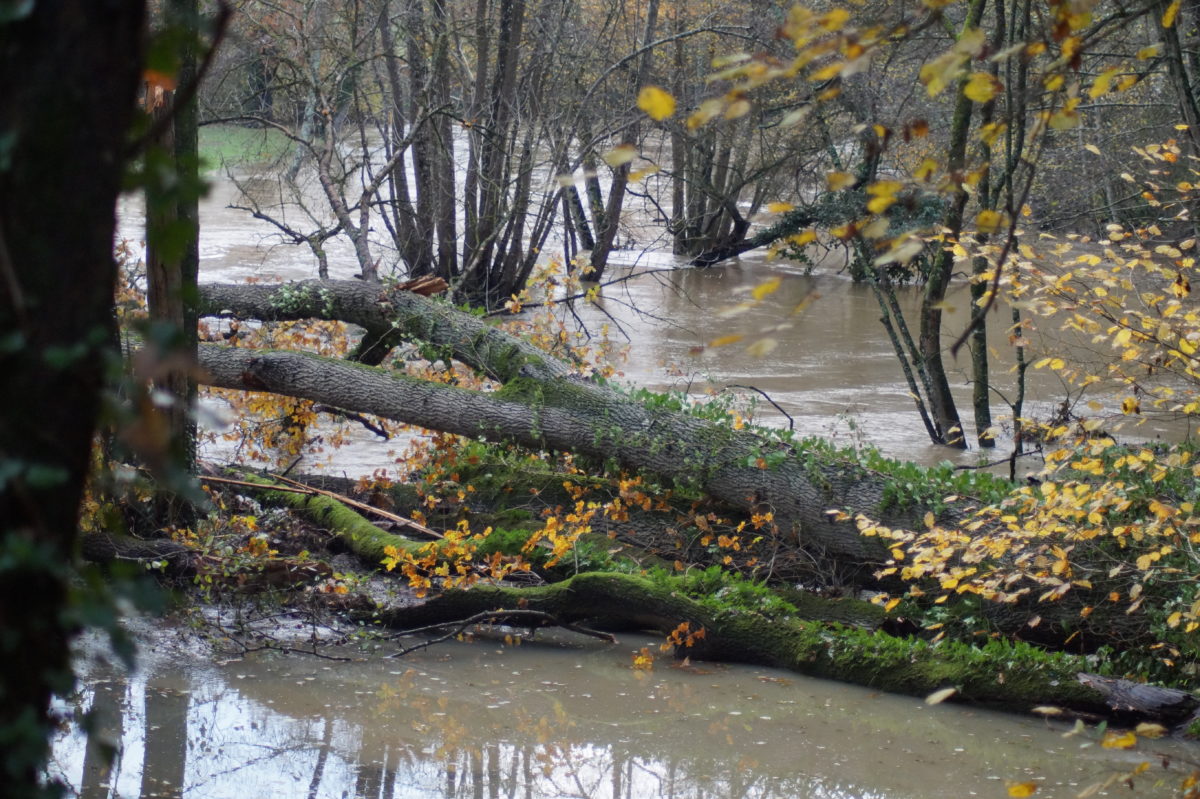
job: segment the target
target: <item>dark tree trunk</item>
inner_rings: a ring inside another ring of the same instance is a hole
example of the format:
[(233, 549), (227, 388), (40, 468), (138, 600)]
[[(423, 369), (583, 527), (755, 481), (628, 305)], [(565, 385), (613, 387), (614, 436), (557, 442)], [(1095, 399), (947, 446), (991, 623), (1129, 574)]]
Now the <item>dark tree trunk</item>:
[(0, 389), (0, 464), (8, 477), (0, 485), (0, 706), (0, 744), (5, 796), (25, 798), (42, 793), (38, 777), (51, 727), (47, 714), (51, 692), (69, 690), (72, 682), (67, 643), (72, 626), (68, 616), (66, 570), (74, 551), (79, 507), (106, 369), (114, 363), (112, 301), (116, 270), (112, 249), (116, 200), (121, 184), (141, 64), (143, 4), (140, 0), (63, 0), (29, 4), (27, 16), (0, 24), (0, 280), (0, 369), (5, 376)]
[[(153, 459), (149, 464), (162, 482), (160, 519), (166, 524), (186, 524), (192, 514), (186, 501), (180, 498), (177, 491), (194, 466), (195, 430), (190, 411), (196, 389), (187, 376), (195, 362), (197, 321), (195, 305), (199, 260), (199, 231), (198, 110), (195, 102), (178, 103), (176, 91), (165, 91), (158, 98), (148, 84), (146, 104), (161, 132), (145, 157), (160, 168), (147, 171), (146, 203), (147, 215), (147, 301), (158, 362), (152, 366), (154, 388), (171, 399), (169, 403), (146, 403), (146, 411), (162, 419), (163, 440), (153, 443), (153, 452), (140, 453)], [(183, 44), (177, 80), (180, 86), (192, 85), (197, 78), (196, 45), (199, 21), (196, 0), (170, 0), (165, 9), (165, 24)]]

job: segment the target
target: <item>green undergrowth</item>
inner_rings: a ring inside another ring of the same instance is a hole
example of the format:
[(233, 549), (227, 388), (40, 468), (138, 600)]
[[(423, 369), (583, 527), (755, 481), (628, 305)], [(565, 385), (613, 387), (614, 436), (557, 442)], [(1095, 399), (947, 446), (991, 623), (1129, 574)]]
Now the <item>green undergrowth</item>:
[(627, 572), (635, 569), (637, 565), (625, 558), (614, 557), (608, 548), (612, 543), (606, 536), (586, 535), (578, 540), (568, 555), (552, 566), (547, 566), (551, 554), (545, 547), (537, 546), (526, 549), (526, 544), (536, 529), (516, 529), (494, 528), (478, 546), (477, 553), (485, 558), (497, 553), (512, 557), (521, 556), (544, 578), (553, 581), (568, 579), (576, 574), (594, 571), (612, 571)]
[(220, 171), (227, 167), (258, 165), (276, 161), (287, 153), (290, 145), (285, 137), (276, 130), (228, 124), (202, 125), (199, 131), (199, 150), (202, 161), (210, 172)]

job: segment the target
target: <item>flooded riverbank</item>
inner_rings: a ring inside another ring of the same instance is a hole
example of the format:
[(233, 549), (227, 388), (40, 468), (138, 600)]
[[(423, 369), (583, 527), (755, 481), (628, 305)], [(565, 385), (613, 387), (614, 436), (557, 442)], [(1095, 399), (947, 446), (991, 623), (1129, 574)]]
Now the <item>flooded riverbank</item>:
[[(712, 269), (683, 268), (683, 261), (665, 252), (615, 252), (611, 271), (595, 306), (576, 302), (573, 312), (594, 331), (607, 322), (616, 341), (630, 346), (621, 381), (654, 390), (683, 390), (697, 396), (726, 389), (758, 402), (757, 417), (765, 424), (793, 427), (800, 435), (828, 437), (843, 445), (871, 445), (890, 456), (929, 465), (948, 459), (973, 466), (983, 457), (1002, 458), (1011, 450), (1008, 401), (1016, 395), (1012, 368), (1016, 354), (1008, 343), (1009, 314), (991, 316), (993, 412), (1001, 432), (995, 454), (975, 449), (964, 452), (930, 444), (896, 358), (878, 320), (881, 312), (870, 288), (839, 274), (836, 259), (813, 270), (754, 252)], [(240, 203), (239, 190), (228, 178), (218, 177), (202, 207), (201, 280), (207, 282), (278, 281), (316, 278), (316, 263), (305, 247), (281, 244), (272, 227), (231, 206)], [(1098, 384), (1085, 391), (1069, 389), (1052, 372), (1030, 371), (1025, 413), (1046, 421), (1065, 407), (1078, 415), (1119, 417), (1120, 400), (1114, 387)], [(379, 440), (363, 429), (350, 430), (350, 443), (321, 459), (323, 469), (353, 477), (391, 466), (403, 442)], [(972, 442), (970, 358), (965, 352), (946, 363), (968, 438)], [(1151, 418), (1148, 408), (1138, 427), (1125, 430), (1131, 439), (1177, 438), (1187, 432), (1170, 418)], [(970, 299), (961, 285), (948, 299), (944, 331), (950, 340), (963, 328)], [(351, 249), (335, 239), (327, 245), (331, 277), (347, 278), (359, 271)], [(1030, 360), (1059, 342), (1055, 322), (1033, 319), (1035, 329), (1024, 332), (1036, 348)], [(722, 311), (746, 300), (755, 286), (779, 277), (780, 288), (743, 314), (722, 315)], [(751, 357), (744, 349), (768, 327), (778, 344), (763, 357)], [(131, 198), (125, 206), (123, 236), (140, 237), (138, 202)], [(911, 316), (919, 303), (918, 288), (900, 288), (900, 302)], [(242, 181), (250, 190), (269, 195), (273, 187), (269, 176)], [(1096, 356), (1078, 341), (1068, 351), (1074, 364)], [(716, 338), (745, 335), (739, 345), (705, 347)], [(219, 460), (230, 453), (219, 445), (201, 453)], [(1025, 470), (1041, 468), (1037, 457), (1025, 459)]]
[(82, 662), (86, 689), (68, 705), (96, 709), (107, 720), (91, 739), (115, 744), (117, 755), (111, 770), (105, 772), (82, 731), (65, 732), (55, 741), (55, 768), (81, 796), (240, 799), (247, 797), (576, 797), (591, 799), (658, 797), (789, 799), (797, 797), (1003, 797), (1012, 783), (1032, 783), (1039, 797), (1070, 797), (1148, 762), (1149, 771), (1095, 796), (1172, 797), (1196, 753), (1175, 742), (1141, 740), (1136, 750), (1103, 749), (1088, 735), (1065, 736), (1067, 725), (884, 694), (767, 669), (699, 663), (683, 667), (662, 655), (649, 672), (632, 669), (632, 653), (658, 641), (627, 635), (616, 645), (564, 637), (510, 647), (499, 640), (445, 644), (398, 659), (354, 651), (352, 663), (272, 652), (224, 663), (202, 656), (203, 649), (174, 631), (159, 631), (130, 679), (89, 657)]

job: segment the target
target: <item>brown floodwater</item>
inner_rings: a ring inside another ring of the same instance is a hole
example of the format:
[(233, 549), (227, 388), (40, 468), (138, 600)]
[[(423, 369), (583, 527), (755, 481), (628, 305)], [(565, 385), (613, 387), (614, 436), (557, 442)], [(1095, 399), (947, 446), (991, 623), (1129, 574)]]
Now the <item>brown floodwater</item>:
[[(994, 452), (960, 451), (930, 444), (902, 372), (879, 320), (880, 310), (871, 289), (846, 279), (836, 258), (826, 258), (810, 274), (803, 267), (753, 252), (717, 268), (680, 268), (684, 261), (660, 251), (624, 251), (616, 253), (597, 307), (577, 302), (574, 310), (593, 332), (608, 321), (615, 341), (630, 346), (621, 380), (655, 390), (682, 390), (696, 396), (728, 390), (757, 401), (756, 419), (768, 425), (792, 426), (800, 434), (826, 437), (847, 445), (872, 445), (891, 456), (929, 465), (947, 459), (964, 464), (1005, 457), (1011, 449), (1009, 401), (1016, 396), (1013, 348), (1008, 344), (1009, 310), (990, 315), (992, 411), (1000, 433)], [(272, 227), (228, 206), (243, 202), (230, 179), (217, 177), (202, 206), (201, 261), (202, 281), (292, 280), (316, 278), (316, 263), (306, 248), (281, 243)], [(1025, 415), (1048, 420), (1066, 401), (1077, 415), (1119, 417), (1120, 394), (1101, 383), (1083, 392), (1066, 387), (1051, 371), (1030, 371)], [(350, 430), (351, 444), (307, 465), (350, 475), (368, 474), (390, 465), (406, 441), (381, 441), (364, 430)], [(1048, 352), (1064, 355), (1072, 364), (1100, 361), (1107, 353), (1094, 354), (1084, 340), (1062, 338), (1052, 320), (1031, 319), (1025, 335), (1035, 345), (1030, 360)], [(969, 441), (974, 441), (969, 357), (965, 350), (956, 358), (946, 355), (946, 365)], [(1187, 430), (1174, 420), (1147, 415), (1122, 432), (1132, 439), (1177, 438)], [(963, 329), (968, 307), (965, 285), (959, 285), (949, 297), (943, 335), (947, 346)], [(331, 277), (347, 278), (358, 271), (351, 249), (338, 239), (328, 243)], [(752, 289), (777, 276), (780, 288), (741, 314), (728, 311), (751, 298)], [(122, 235), (136, 239), (142, 235), (136, 223), (141, 217), (136, 199), (125, 201)], [(243, 180), (265, 205), (278, 190), (268, 174)], [(918, 289), (901, 288), (899, 300), (911, 320), (919, 301)], [(778, 345), (763, 357), (747, 354), (746, 345), (766, 336)], [(230, 447), (218, 442), (202, 454), (215, 459), (229, 455)], [(743, 335), (743, 341), (721, 347), (703, 347), (719, 337)], [(1040, 458), (1025, 458), (1024, 470), (1041, 468)]]
[(91, 657), (81, 657), (85, 689), (63, 708), (94, 709), (102, 720), (90, 740), (115, 746), (116, 758), (107, 769), (78, 727), (62, 732), (54, 742), (54, 771), (82, 796), (247, 799), (251, 797), (503, 797), (605, 799), (667, 797), (726, 799), (1004, 797), (1012, 783), (1033, 783), (1039, 797), (1071, 797), (1149, 762), (1147, 771), (1096, 796), (1171, 797), (1195, 763), (1195, 750), (1174, 742), (1142, 740), (1134, 751), (1101, 748), (1094, 733), (1069, 735), (1070, 726), (950, 704), (939, 705), (762, 668), (697, 663), (682, 667), (663, 655), (649, 672), (632, 669), (632, 653), (658, 641), (626, 635), (616, 645), (564, 637), (512, 646), (497, 640), (445, 644), (397, 659), (357, 652), (353, 662), (334, 662), (303, 655), (266, 654), (219, 663), (169, 632), (158, 631), (133, 677), (125, 677)]

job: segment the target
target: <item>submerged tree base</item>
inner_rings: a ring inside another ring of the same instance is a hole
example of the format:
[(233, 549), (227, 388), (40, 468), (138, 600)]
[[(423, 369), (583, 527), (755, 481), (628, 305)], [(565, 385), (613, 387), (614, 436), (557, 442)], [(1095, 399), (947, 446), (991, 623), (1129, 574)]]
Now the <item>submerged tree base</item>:
[(1106, 716), (1134, 710), (1109, 706), (1104, 693), (1077, 680), (1077, 675), (1095, 666), (1080, 656), (1045, 652), (1027, 644), (994, 640), (979, 648), (950, 640), (936, 644), (842, 624), (799, 618), (771, 618), (733, 608), (714, 610), (667, 585), (643, 577), (617, 573), (586, 573), (552, 585), (527, 588), (476, 586), (469, 590), (449, 591), (420, 605), (383, 612), (381, 619), (387, 626), (402, 629), (454, 623), (485, 611), (537, 610), (568, 623), (586, 622), (603, 626), (636, 627), (668, 634), (686, 622), (690, 631), (705, 630), (703, 637), (677, 652), (695, 658), (764, 665), (908, 695), (923, 696), (954, 687), (956, 698), (1026, 713), (1041, 705)]

